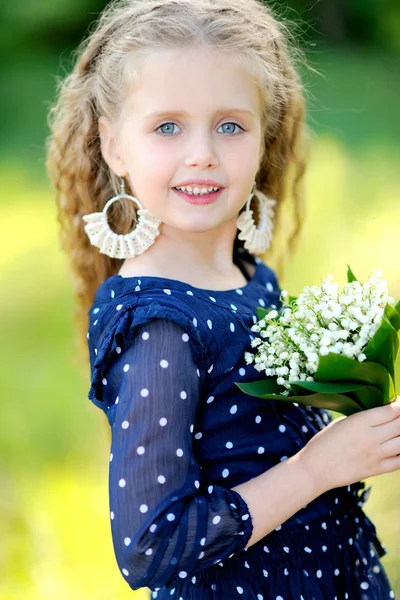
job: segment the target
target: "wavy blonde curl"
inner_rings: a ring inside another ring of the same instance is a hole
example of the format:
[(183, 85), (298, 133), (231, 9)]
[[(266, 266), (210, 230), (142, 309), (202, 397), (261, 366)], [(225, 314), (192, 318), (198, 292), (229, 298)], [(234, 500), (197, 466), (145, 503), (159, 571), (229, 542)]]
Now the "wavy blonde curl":
[[(231, 56), (246, 62), (262, 95), (264, 106), (262, 121), (264, 134), (256, 182), (261, 192), (277, 200), (275, 233), (268, 257), (281, 278), (286, 254), (291, 254), (296, 248), (304, 217), (304, 192), (302, 183), (307, 161), (309, 132), (304, 122), (305, 108), (304, 88), (298, 75), (297, 61), (310, 68), (284, 19), (277, 19), (271, 7), (258, 0), (120, 0), (108, 4), (87, 36), (76, 49), (74, 67), (69, 75), (58, 81), (57, 98), (49, 113), (50, 134), (47, 139), (47, 170), (56, 192), (61, 247), (68, 254), (76, 300), (76, 321), (78, 329), (78, 345), (87, 357), (86, 335), (88, 326), (88, 314), (97, 288), (104, 279), (118, 273), (123, 259), (113, 259), (100, 253), (89, 241), (83, 227), (82, 215), (102, 210), (106, 201), (118, 191), (118, 180), (102, 157), (98, 127), (98, 117), (104, 115), (111, 121), (117, 118), (123, 105), (128, 80), (135, 77), (134, 60), (155, 48), (204, 46), (229, 52)], [(112, 228), (119, 233), (127, 233), (135, 220), (135, 207), (130, 208), (113, 205), (108, 215)], [(292, 231), (288, 236), (288, 222), (282, 218), (282, 207), (287, 196), (292, 212)], [(235, 245), (239, 248), (244, 243), (236, 238)], [(283, 230), (285, 244), (278, 240)]]

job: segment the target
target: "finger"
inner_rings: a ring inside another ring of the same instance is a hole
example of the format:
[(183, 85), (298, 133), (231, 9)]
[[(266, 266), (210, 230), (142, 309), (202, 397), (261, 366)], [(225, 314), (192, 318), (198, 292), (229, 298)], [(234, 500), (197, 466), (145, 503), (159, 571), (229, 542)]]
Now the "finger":
[(400, 397), (397, 397), (397, 399), (389, 403), (384, 406), (369, 409), (363, 413), (367, 416), (369, 425), (373, 427), (386, 423), (395, 419), (400, 415)]
[(380, 445), (383, 453), (384, 458), (392, 458), (396, 457), (396, 455), (400, 454), (400, 436), (398, 436), (394, 438), (387, 441)]
[(400, 415), (392, 420), (379, 425), (373, 427), (374, 435), (376, 435), (379, 442), (383, 443), (387, 441), (400, 435)]

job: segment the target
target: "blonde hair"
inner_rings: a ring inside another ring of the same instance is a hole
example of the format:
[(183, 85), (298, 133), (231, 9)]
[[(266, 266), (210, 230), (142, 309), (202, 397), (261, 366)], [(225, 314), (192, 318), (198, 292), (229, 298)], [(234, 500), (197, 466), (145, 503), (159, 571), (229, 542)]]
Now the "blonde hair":
[[(135, 78), (135, 59), (157, 48), (205, 46), (229, 52), (231, 56), (243, 60), (254, 75), (264, 102), (262, 118), (264, 137), (257, 176), (257, 190), (277, 200), (275, 234), (270, 253), (274, 253), (280, 226), (281, 207), (286, 196), (290, 195), (293, 225), (290, 237), (285, 230), (287, 247), (277, 260), (276, 271), (281, 276), (285, 251), (293, 252), (302, 226), (304, 195), (301, 183), (306, 164), (307, 142), (307, 129), (304, 122), (305, 106), (304, 90), (296, 66), (298, 56), (305, 63), (302, 52), (296, 45), (289, 28), (273, 14), (272, 9), (259, 0), (121, 0), (111, 2), (102, 13), (87, 37), (77, 48), (75, 64), (71, 73), (58, 83), (57, 99), (49, 113), (50, 134), (47, 140), (47, 171), (56, 191), (58, 218), (61, 228), (61, 247), (68, 253), (76, 298), (76, 318), (82, 350), (86, 353), (87, 314), (92, 304), (96, 289), (104, 279), (118, 272), (123, 259), (113, 259), (100, 253), (89, 241), (83, 227), (82, 215), (102, 210), (107, 200), (118, 191), (118, 179), (102, 158), (97, 120), (102, 114), (112, 121), (117, 119), (122, 108), (128, 83)], [(135, 207), (128, 209), (115, 202), (108, 213), (111, 227), (119, 233), (127, 233), (135, 220)], [(242, 247), (243, 243), (236, 238), (235, 245)], [(127, 193), (131, 191), (127, 180)]]

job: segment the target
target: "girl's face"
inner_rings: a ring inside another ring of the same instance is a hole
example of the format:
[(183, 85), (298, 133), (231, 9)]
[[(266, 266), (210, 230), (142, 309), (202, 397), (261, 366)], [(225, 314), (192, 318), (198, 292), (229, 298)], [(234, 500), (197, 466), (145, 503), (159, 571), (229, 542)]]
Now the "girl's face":
[[(168, 227), (185, 232), (198, 233), (223, 228), (229, 221), (236, 230), (235, 222), (237, 215), (248, 199), (259, 165), (259, 158), (262, 135), (260, 94), (249, 73), (228, 55), (212, 49), (193, 48), (155, 50), (147, 56), (139, 71), (138, 84), (128, 98), (121, 114), (120, 122), (112, 126), (103, 116), (98, 120), (104, 158), (117, 175), (128, 177), (135, 197)], [(173, 187), (195, 179), (216, 181), (223, 189), (214, 202), (207, 204), (190, 204)]]

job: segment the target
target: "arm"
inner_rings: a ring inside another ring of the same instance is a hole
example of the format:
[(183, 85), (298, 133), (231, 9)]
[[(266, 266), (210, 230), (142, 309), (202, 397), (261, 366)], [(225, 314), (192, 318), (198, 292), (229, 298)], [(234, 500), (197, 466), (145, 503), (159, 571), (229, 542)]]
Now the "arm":
[(267, 471), (248, 481), (232, 488), (242, 496), (248, 506), (253, 522), (253, 531), (246, 548), (250, 547), (292, 516), (304, 506), (322, 494), (326, 489), (319, 488), (307, 469), (303, 462), (301, 449), (299, 452), (273, 467)]
[(108, 366), (103, 393), (112, 434), (109, 479), (111, 529), (115, 555), (120, 569), (129, 586), (134, 590), (145, 586), (154, 589), (174, 581), (180, 581), (242, 550), (251, 535), (252, 525), (247, 506), (237, 492), (218, 485), (210, 485), (202, 479), (201, 468), (192, 452), (192, 442), (195, 434), (194, 423), (202, 388), (207, 376), (206, 369), (197, 369), (190, 346), (193, 341), (181, 326), (169, 320), (157, 319), (138, 326), (131, 344)]

